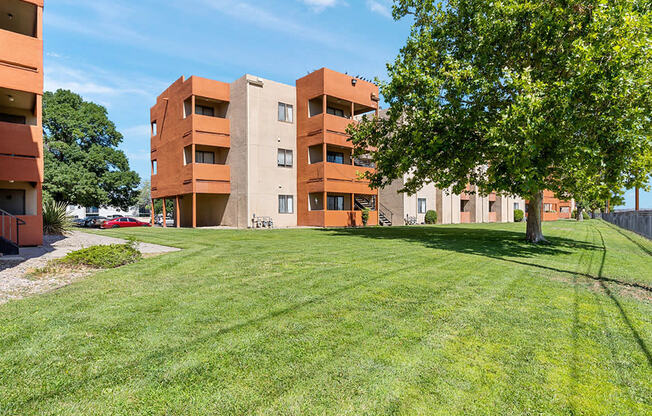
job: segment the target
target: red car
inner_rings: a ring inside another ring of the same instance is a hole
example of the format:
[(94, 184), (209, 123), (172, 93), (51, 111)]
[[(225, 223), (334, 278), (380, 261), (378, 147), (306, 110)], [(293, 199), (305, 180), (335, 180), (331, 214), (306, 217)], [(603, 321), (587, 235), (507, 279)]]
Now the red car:
[(105, 229), (112, 228), (131, 227), (150, 226), (150, 223), (137, 220), (133, 218), (125, 217), (121, 217), (108, 220), (102, 221), (101, 228)]

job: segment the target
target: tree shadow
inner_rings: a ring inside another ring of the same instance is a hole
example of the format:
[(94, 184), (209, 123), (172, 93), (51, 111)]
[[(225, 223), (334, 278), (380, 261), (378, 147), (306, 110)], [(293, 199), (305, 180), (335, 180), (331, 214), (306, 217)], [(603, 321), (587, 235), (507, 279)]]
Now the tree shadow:
[(523, 237), (524, 233), (499, 229), (445, 226), (441, 227), (390, 227), (321, 229), (323, 231), (335, 235), (376, 239), (396, 239), (419, 244), (429, 248), (485, 257), (528, 267), (534, 267), (553, 272), (583, 277), (601, 282), (607, 282), (652, 292), (652, 287), (634, 282), (629, 282), (590, 273), (563, 269), (531, 262), (520, 260), (542, 256), (550, 256), (571, 254), (576, 250), (602, 251), (603, 247), (591, 243), (560, 237), (547, 237), (549, 244), (532, 244), (525, 241)]
[[(604, 292), (612, 300), (647, 360), (652, 367), (652, 356), (649, 349), (632, 323), (622, 305), (609, 288), (607, 283), (637, 288), (652, 293), (652, 287), (633, 282), (628, 282), (603, 276), (607, 250), (602, 234), (598, 228), (594, 227), (601, 237), (602, 246), (561, 237), (547, 237), (550, 244), (538, 245), (528, 243), (524, 240), (522, 232), (509, 231), (500, 229), (446, 226), (440, 227), (391, 227), (322, 229), (322, 231), (336, 236), (341, 236), (388, 240), (396, 239), (418, 244), (435, 249), (480, 256), (502, 261), (570, 275), (574, 279), (579, 276), (597, 281)], [(553, 267), (516, 259), (570, 254), (577, 250), (592, 251), (602, 251), (602, 259), (597, 276), (591, 273), (592, 260), (586, 273)]]
[(570, 254), (575, 250), (601, 250), (599, 246), (585, 242), (559, 237), (547, 237), (550, 244), (530, 244), (525, 241), (523, 232), (519, 232), (487, 227), (478, 228), (470, 227), (442, 226), (429, 227), (383, 227), (320, 229), (326, 233), (342, 236), (392, 240), (397, 239), (420, 244), (430, 248), (467, 254), (496, 258), (510, 257), (529, 258), (548, 255)]

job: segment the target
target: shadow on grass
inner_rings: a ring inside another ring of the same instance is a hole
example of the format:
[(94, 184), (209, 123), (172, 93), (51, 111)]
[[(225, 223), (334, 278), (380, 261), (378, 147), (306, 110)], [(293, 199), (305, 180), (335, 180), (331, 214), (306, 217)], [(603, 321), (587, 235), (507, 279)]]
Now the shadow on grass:
[(434, 227), (385, 227), (322, 229), (326, 233), (344, 236), (388, 240), (396, 239), (420, 244), (426, 247), (441, 250), (480, 256), (511, 263), (576, 276), (580, 276), (601, 282), (607, 282), (652, 292), (652, 287), (634, 282), (628, 282), (593, 274), (557, 268), (536, 263), (520, 260), (542, 256), (550, 256), (570, 254), (578, 250), (585, 250), (594, 251), (603, 250), (603, 247), (586, 242), (562, 237), (546, 236), (550, 244), (529, 244), (524, 239), (524, 233), (501, 229), (445, 226)]
[[(454, 227), (444, 227), (428, 227), (354, 228), (326, 229), (322, 231), (335, 235), (379, 239), (394, 239), (417, 243), (430, 248), (480, 256), (507, 262), (571, 275), (574, 279), (579, 276), (596, 281), (617, 307), (623, 320), (628, 327), (651, 367), (652, 359), (649, 349), (632, 323), (621, 304), (609, 288), (607, 283), (637, 288), (652, 293), (652, 287), (633, 282), (627, 282), (603, 276), (603, 272), (607, 250), (602, 234), (596, 226), (592, 227), (600, 234), (602, 246), (561, 237), (547, 237), (550, 244), (544, 245), (536, 245), (525, 242), (522, 232), (488, 228)], [(575, 250), (594, 251), (602, 251), (602, 258), (598, 276), (590, 274), (592, 260), (586, 272), (567, 270), (516, 259), (512, 257), (525, 258), (570, 254)]]

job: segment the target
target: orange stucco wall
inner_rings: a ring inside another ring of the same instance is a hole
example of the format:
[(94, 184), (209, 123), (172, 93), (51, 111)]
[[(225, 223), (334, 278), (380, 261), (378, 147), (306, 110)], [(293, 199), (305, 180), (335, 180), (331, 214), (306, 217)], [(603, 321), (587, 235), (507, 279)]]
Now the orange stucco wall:
[[(30, 204), (37, 204), (28, 208), (35, 214), (18, 216), (27, 223), (19, 228), (20, 245), (25, 246), (41, 245), (43, 240), (42, 221), (43, 142), (42, 136), (43, 55), (42, 23), (43, 9), (43, 0), (22, 0), (35, 6), (33, 18), (36, 23), (35, 36), (29, 36), (7, 30), (0, 29), (0, 87), (12, 90), (21, 95), (32, 94), (31, 102), (33, 103), (29, 109), (21, 108), (21, 111), (28, 110), (36, 120), (36, 124), (28, 125), (0, 122), (0, 183), (15, 185), (21, 183), (32, 192), (36, 191), (35, 201), (30, 200)], [(1, 104), (11, 112), (13, 101)]]
[[(350, 105), (361, 106), (373, 110), (377, 113), (378, 103), (374, 98), (378, 96), (378, 87), (371, 83), (358, 79), (352, 82), (354, 78), (328, 69), (322, 68), (296, 81), (297, 107), (296, 111), (297, 131), (297, 221), (299, 226), (352, 226), (361, 224), (361, 211), (330, 211), (326, 209), (326, 197), (327, 193), (378, 195), (377, 190), (369, 188), (368, 181), (359, 179), (358, 174), (370, 169), (326, 162), (326, 146), (330, 145), (350, 149), (354, 146), (347, 140), (346, 128), (353, 120), (326, 113), (326, 96), (345, 101)], [(309, 193), (321, 193), (324, 198), (324, 210), (309, 211)], [(322, 146), (323, 161), (309, 164), (309, 146)], [(309, 116), (309, 101), (316, 98), (322, 99), (322, 114)], [(373, 225), (378, 224), (378, 216), (376, 211), (371, 211), (368, 224)]]

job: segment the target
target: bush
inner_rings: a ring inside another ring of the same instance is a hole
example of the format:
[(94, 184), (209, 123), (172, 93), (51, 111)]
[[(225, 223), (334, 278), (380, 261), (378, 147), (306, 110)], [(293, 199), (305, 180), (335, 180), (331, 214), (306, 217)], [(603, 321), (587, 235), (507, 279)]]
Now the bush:
[(590, 214), (585, 211), (583, 211), (582, 214), (583, 219), (586, 220), (590, 219)]
[(437, 215), (436, 211), (432, 210), (428, 210), (425, 215), (425, 223), (428, 224), (436, 224), (437, 220)]
[(524, 217), (524, 211), (519, 209), (515, 209), (514, 212), (514, 220), (515, 222), (519, 222), (523, 221)]
[(369, 216), (370, 214), (369, 209), (366, 208), (362, 210), (361, 214), (363, 225), (366, 226), (368, 222)]
[(67, 205), (63, 202), (56, 202), (51, 199), (46, 199), (43, 205), (43, 233), (48, 234), (61, 235), (65, 232), (70, 230), (73, 224), (66, 211)]
[(141, 253), (136, 249), (134, 243), (130, 242), (125, 244), (99, 245), (77, 250), (69, 253), (64, 257), (58, 260), (60, 264), (72, 266), (85, 266), (104, 269), (113, 268), (132, 263), (142, 258)]

